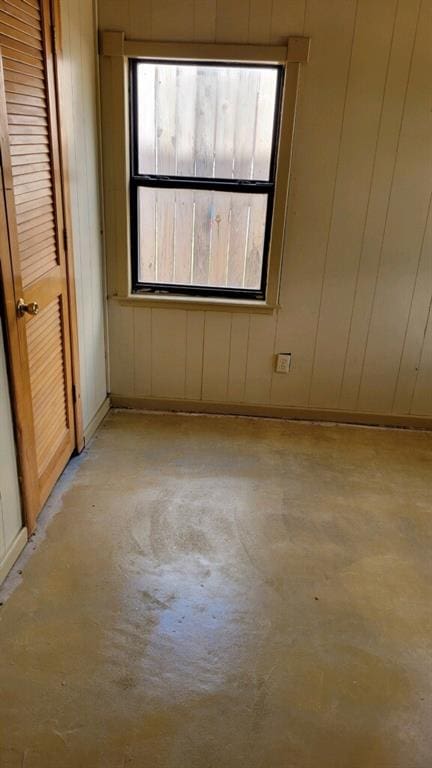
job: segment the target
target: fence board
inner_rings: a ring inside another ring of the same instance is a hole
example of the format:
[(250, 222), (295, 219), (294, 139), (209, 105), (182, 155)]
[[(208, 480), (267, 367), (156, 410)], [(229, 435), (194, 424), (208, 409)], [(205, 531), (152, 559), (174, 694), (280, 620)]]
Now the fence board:
[(253, 69), (240, 69), (239, 74), (239, 84), (235, 128), (235, 144), (234, 177), (242, 179), (251, 179), (252, 175), (255, 144), (257, 109), (260, 85), (259, 76), (259, 70)]
[[(176, 68), (168, 66), (157, 66), (156, 71), (156, 85), (155, 89), (156, 99), (156, 172), (160, 174), (168, 174), (174, 172), (176, 159), (176, 104), (173, 98), (176, 88)], [(159, 189), (156, 193), (156, 277), (158, 282), (173, 283), (174, 271), (174, 230), (175, 208), (175, 191)]]
[(138, 192), (139, 238), (139, 273), (138, 277), (141, 282), (153, 282), (156, 278), (156, 230), (155, 226), (156, 204), (156, 192), (154, 189), (141, 187)]
[(231, 196), (226, 193), (213, 196), (213, 202), (214, 216), (212, 228), (212, 241), (211, 256), (209, 268), (209, 284), (216, 286), (226, 286), (227, 282), (227, 270), (228, 252), (230, 232), (230, 220)]
[[(138, 67), (139, 171), (149, 173), (226, 178), (268, 178), (276, 75), (274, 70), (263, 71), (259, 69), (144, 64)], [(161, 189), (140, 192), (140, 281), (257, 288), (260, 278), (266, 199), (245, 194)]]
[(257, 103), (253, 160), (252, 178), (256, 180), (267, 180), (269, 177), (271, 150), (273, 134), (273, 127), (275, 104), (276, 74), (275, 70), (261, 70), (259, 74), (259, 88), (257, 94)]
[[(252, 69), (244, 69), (239, 71), (239, 85), (237, 98), (234, 145), (234, 177), (248, 179), (252, 176), (255, 135), (257, 100), (257, 88), (259, 90), (259, 71)], [(231, 202), (230, 234), (228, 260), (227, 281), (230, 286), (242, 288), (244, 281), (245, 263), (250, 213), (248, 202), (249, 198), (233, 194)], [(251, 131), (251, 126), (255, 127)]]
[(260, 195), (250, 195), (250, 217), (247, 240), (246, 253), (245, 273), (243, 287), (251, 289), (258, 289), (260, 286), (262, 267), (262, 260), (267, 206), (266, 203), (266, 198)]
[[(217, 114), (215, 144), (215, 177), (232, 178), (233, 174), (236, 112), (239, 84), (238, 71), (232, 68), (221, 68), (218, 73)], [(214, 196), (215, 216), (213, 228), (212, 251), (209, 279), (210, 284), (226, 286), (228, 275), (228, 260), (231, 224), (231, 194)]]
[(192, 282), (196, 285), (207, 285), (209, 276), (209, 266), (211, 254), (211, 236), (213, 209), (213, 197), (211, 193), (199, 190), (195, 195), (194, 239)]
[[(216, 118), (217, 71), (213, 68), (198, 69), (197, 84), (196, 115), (196, 141), (195, 172), (197, 176), (212, 176), (214, 165), (215, 130)], [(204, 191), (198, 191), (195, 195), (195, 213), (193, 283), (199, 285), (208, 285), (209, 266), (211, 251), (211, 227), (213, 215), (213, 195)]]
[[(193, 176), (195, 167), (195, 132), (196, 110), (196, 83), (195, 68), (190, 66), (179, 66), (177, 70), (175, 99), (176, 107), (176, 174)], [(193, 195), (177, 189), (175, 196), (175, 221), (174, 248), (175, 254), (174, 277), (175, 283), (186, 284), (191, 281), (193, 233), (194, 214), (193, 209)]]
[(156, 66), (151, 64), (138, 67), (137, 82), (138, 98), (138, 164), (140, 173), (156, 173), (156, 168), (155, 114), (156, 96), (155, 90), (156, 70)]
[(249, 206), (245, 204), (245, 200), (236, 193), (231, 196), (230, 226), (228, 256), (227, 285), (234, 287), (242, 287), (243, 283), (245, 248), (249, 216)]
[(176, 70), (176, 90), (174, 96), (176, 107), (176, 174), (193, 176), (195, 163), (196, 133), (196, 111), (197, 87), (196, 68), (191, 66), (178, 66)]

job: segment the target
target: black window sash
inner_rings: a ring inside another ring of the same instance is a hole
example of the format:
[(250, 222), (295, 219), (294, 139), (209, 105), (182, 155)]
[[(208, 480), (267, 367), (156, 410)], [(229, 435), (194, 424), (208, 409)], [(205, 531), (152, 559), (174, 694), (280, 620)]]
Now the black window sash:
[[(130, 86), (129, 90), (130, 112), (130, 213), (131, 239), (131, 272), (133, 293), (175, 294), (207, 297), (258, 300), (265, 300), (274, 199), (277, 151), (279, 135), (283, 80), (283, 67), (274, 65), (270, 67), (277, 70), (276, 94), (269, 176), (269, 180), (255, 180), (151, 174), (138, 174), (138, 117), (137, 68), (142, 60), (148, 63), (180, 65), (232, 67), (242, 68), (247, 67), (266, 68), (266, 64), (258, 64), (214, 62), (132, 59), (130, 63)], [(139, 230), (138, 191), (140, 187), (176, 189), (191, 189), (249, 194), (267, 194), (267, 203), (260, 288), (258, 290), (211, 286), (203, 286), (140, 282), (138, 278), (139, 248)]]

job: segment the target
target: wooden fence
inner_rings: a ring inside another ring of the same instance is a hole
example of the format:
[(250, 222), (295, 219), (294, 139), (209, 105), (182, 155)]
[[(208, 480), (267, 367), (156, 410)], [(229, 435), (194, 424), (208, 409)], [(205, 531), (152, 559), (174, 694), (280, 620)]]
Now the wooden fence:
[[(254, 68), (159, 65), (143, 63), (138, 68), (139, 173), (266, 181), (269, 177), (276, 82), (275, 69)], [(260, 283), (267, 200), (267, 195), (142, 187), (139, 200), (140, 244), (139, 280), (143, 282), (152, 282), (258, 288)]]

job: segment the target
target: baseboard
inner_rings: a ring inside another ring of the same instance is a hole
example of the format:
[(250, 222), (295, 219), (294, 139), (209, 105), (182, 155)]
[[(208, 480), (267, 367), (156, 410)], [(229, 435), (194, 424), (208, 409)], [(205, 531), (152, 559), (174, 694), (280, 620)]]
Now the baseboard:
[(110, 401), (110, 397), (107, 396), (85, 429), (84, 434), (85, 446), (89, 446), (88, 445), (95, 433), (101, 423), (110, 409), (111, 405)]
[(247, 404), (212, 402), (193, 400), (157, 399), (146, 397), (129, 397), (111, 394), (111, 407), (145, 410), (153, 410), (247, 416), (286, 419), (292, 420), (321, 421), (376, 426), (381, 426), (432, 430), (432, 418), (419, 416), (386, 414), (363, 412), (352, 412), (333, 409), (298, 408), (294, 407), (257, 405)]
[(0, 563), (0, 586), (8, 574), (24, 548), (28, 540), (28, 535), (27, 528), (23, 527), (17, 535), (5, 556)]

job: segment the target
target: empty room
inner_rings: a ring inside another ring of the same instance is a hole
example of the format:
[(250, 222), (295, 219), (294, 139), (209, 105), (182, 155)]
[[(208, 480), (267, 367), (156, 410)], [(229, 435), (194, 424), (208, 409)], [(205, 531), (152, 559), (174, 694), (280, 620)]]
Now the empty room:
[(430, 768), (432, 757), (432, 0), (0, 0), (0, 768)]

